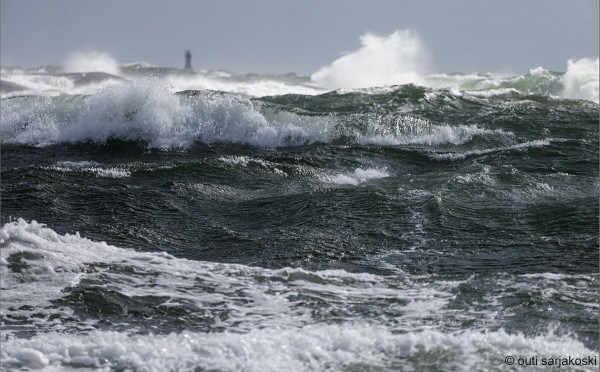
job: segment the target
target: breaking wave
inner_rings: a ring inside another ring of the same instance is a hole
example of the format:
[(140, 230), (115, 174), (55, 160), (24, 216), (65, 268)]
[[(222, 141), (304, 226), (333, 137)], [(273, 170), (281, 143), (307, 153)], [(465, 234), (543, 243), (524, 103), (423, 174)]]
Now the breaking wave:
[(362, 47), (356, 51), (350, 53), (338, 59), (329, 65), (322, 68), (311, 76), (312, 81), (319, 85), (330, 89), (345, 88), (361, 88), (412, 83), (421, 83), (429, 61), (428, 53), (416, 32), (409, 30), (397, 31), (386, 37), (370, 34), (366, 34), (360, 37)]
[(589, 100), (598, 103), (599, 101), (599, 58), (593, 59), (584, 58), (577, 60), (569, 60), (567, 70), (561, 81), (564, 88), (562, 96), (566, 98), (572, 98)]
[(409, 116), (390, 113), (349, 113), (345, 115), (322, 113), (318, 115), (308, 115), (293, 109), (287, 109), (259, 100), (252, 100), (239, 95), (207, 91), (191, 91), (173, 94), (157, 80), (146, 80), (133, 83), (113, 84), (90, 96), (76, 95), (17, 97), (4, 101), (1, 109), (2, 129), (2, 143), (44, 146), (62, 143), (75, 143), (92, 142), (101, 144), (114, 139), (146, 143), (146, 147), (159, 149), (178, 148), (187, 148), (195, 142), (207, 143), (233, 143), (264, 147), (280, 147), (332, 142), (393, 145), (402, 144), (417, 144), (432, 145), (465, 143), (477, 136), (497, 135), (496, 131), (482, 129), (474, 125), (451, 126)]
[(508, 90), (532, 94), (548, 94), (570, 99), (584, 99), (598, 103), (599, 72), (598, 59), (583, 58), (578, 60), (568, 60), (566, 73), (553, 72), (541, 67), (533, 68), (527, 74), (516, 76), (503, 76), (491, 73), (485, 74), (444, 73), (428, 74), (431, 58), (429, 53), (416, 32), (411, 30), (397, 31), (386, 37), (370, 34), (361, 35), (360, 39), (362, 46), (357, 50), (347, 54), (312, 74), (311, 79), (316, 85), (329, 89), (351, 89), (390, 86), (410, 83), (432, 88), (451, 88), (463, 91), (486, 91), (491, 95)]
[(110, 74), (117, 75), (120, 73), (120, 68), (118, 62), (109, 55), (101, 52), (91, 52), (87, 53), (74, 53), (68, 56), (64, 63), (63, 68), (64, 72), (102, 72)]
[(184, 70), (168, 67), (158, 67), (142, 62), (129, 63), (121, 65), (112, 57), (101, 52), (75, 53), (69, 56), (62, 67), (50, 66), (28, 69), (15, 66), (2, 66), (2, 80), (0, 85), (2, 98), (8, 98), (24, 95), (94, 94), (118, 82), (126, 80), (137, 81), (151, 76), (160, 81), (172, 93), (185, 90), (214, 90), (239, 94), (250, 97), (260, 97), (290, 94), (307, 95), (319, 95), (332, 90), (344, 91), (358, 89), (364, 92), (377, 87), (392, 87), (409, 84), (436, 89), (449, 89), (468, 92), (484, 96), (502, 95), (508, 92), (549, 96), (571, 99), (581, 99), (599, 103), (599, 59), (582, 58), (568, 60), (565, 72), (550, 71), (542, 67), (533, 68), (526, 74), (514, 76), (501, 75), (490, 73), (430, 73), (431, 57), (417, 33), (411, 30), (401, 30), (386, 36), (367, 34), (360, 36), (361, 47), (324, 66), (309, 77), (295, 74), (255, 74), (237, 75), (230, 71)]

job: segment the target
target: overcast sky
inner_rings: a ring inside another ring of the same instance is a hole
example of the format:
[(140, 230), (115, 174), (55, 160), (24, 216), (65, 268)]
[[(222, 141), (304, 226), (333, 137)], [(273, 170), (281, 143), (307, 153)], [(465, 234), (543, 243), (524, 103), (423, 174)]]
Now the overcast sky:
[(107, 53), (121, 63), (142, 61), (161, 66), (183, 67), (185, 49), (192, 50), (194, 68), (227, 69), (235, 72), (280, 73), (293, 72), (309, 75), (343, 55), (360, 47), (359, 37), (368, 32), (387, 36), (398, 30), (410, 29), (418, 34), (432, 56), (432, 72), (502, 72), (523, 73), (534, 67), (541, 66), (552, 70), (565, 71), (568, 58), (599, 57), (599, 0), (286, 0), (98, 0), (94, 1), (78, 0), (1, 0), (1, 64), (32, 66), (62, 63), (70, 53), (81, 51), (98, 51)]

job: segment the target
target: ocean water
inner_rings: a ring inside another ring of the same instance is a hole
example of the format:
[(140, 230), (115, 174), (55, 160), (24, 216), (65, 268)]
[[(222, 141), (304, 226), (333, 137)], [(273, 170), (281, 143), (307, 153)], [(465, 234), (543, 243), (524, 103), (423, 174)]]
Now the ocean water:
[[(549, 370), (541, 361), (579, 358), (579, 363), (554, 370), (597, 370), (599, 346), (599, 151), (598, 60), (571, 60), (560, 73), (537, 67), (518, 77), (468, 73), (426, 74), (412, 61), (424, 58), (411, 34), (398, 33), (385, 40), (366, 35), (362, 48), (311, 75), (239, 75), (224, 71), (184, 70), (139, 63), (121, 65), (104, 55), (80, 56), (59, 67), (2, 66), (1, 136), (1, 253), (0, 356), (4, 370), (229, 371), (442, 371)], [(355, 73), (372, 58), (371, 49), (385, 51), (385, 59), (403, 58), (403, 68), (367, 76)]]

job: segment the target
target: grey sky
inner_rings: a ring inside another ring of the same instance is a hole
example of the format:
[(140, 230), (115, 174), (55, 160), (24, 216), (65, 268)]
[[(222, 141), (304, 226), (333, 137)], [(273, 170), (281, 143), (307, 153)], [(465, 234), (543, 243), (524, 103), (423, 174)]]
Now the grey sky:
[(142, 61), (161, 66), (183, 67), (183, 50), (192, 49), (194, 68), (218, 69), (223, 68), (237, 72), (278, 73), (292, 72), (311, 74), (339, 57), (360, 47), (359, 36), (369, 32), (387, 36), (396, 30), (411, 29), (417, 32), (431, 53), (434, 72), (505, 72), (522, 73), (539, 65), (552, 70), (565, 71), (568, 58), (599, 57), (599, 0), (593, 0), (331, 0), (267, 0), (247, 1), (217, 0), (205, 1), (179, 0), (169, 1), (147, 0), (66, 0), (50, 1), (28, 0), (1, 0), (1, 63), (28, 66), (62, 63), (69, 54), (79, 51), (99, 51), (107, 53), (121, 63)]

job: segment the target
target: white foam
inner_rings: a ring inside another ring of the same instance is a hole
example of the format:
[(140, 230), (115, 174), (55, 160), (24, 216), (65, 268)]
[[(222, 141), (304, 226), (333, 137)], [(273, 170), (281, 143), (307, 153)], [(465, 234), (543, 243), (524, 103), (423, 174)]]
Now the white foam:
[(391, 145), (416, 144), (433, 146), (441, 144), (461, 144), (476, 136), (498, 135), (503, 132), (481, 129), (474, 125), (451, 127), (447, 125), (434, 124), (426, 120), (407, 116), (371, 114), (359, 114), (319, 116), (300, 115), (287, 111), (274, 108), (238, 95), (205, 91), (190, 96), (172, 94), (161, 81), (153, 79), (108, 84), (91, 96), (21, 97), (3, 102), (0, 113), (3, 125), (0, 129), (2, 143), (16, 143), (43, 146), (60, 143), (75, 143), (89, 141), (104, 143), (110, 139), (116, 139), (145, 142), (149, 148), (187, 148), (197, 141), (205, 143), (226, 142), (265, 147), (295, 146), (316, 143), (329, 143), (337, 138), (347, 138), (358, 143)]
[(101, 89), (115, 84), (115, 79), (109, 78), (99, 81), (90, 82), (86, 84), (75, 84), (71, 77), (59, 75), (15, 74), (13, 75), (3, 76), (3, 80), (23, 86), (27, 89), (14, 91), (6, 93), (2, 93), (1, 98), (3, 99), (13, 97), (26, 96), (30, 96), (34, 95), (52, 97), (65, 93), (72, 94), (84, 94), (89, 95), (98, 93)]
[(514, 93), (539, 94), (553, 95), (559, 93), (555, 90), (559, 87), (559, 76), (541, 67), (537, 67), (530, 70), (528, 74), (513, 76), (507, 75), (503, 73), (469, 74), (438, 74), (428, 75), (423, 82), (425, 86), (438, 89), (441, 88), (454, 89), (458, 92), (468, 92), (468, 96), (489, 97)]
[(598, 103), (599, 101), (599, 91), (600, 87), (599, 78), (599, 71), (600, 67), (598, 58), (595, 59), (583, 58), (578, 60), (569, 60), (567, 66), (567, 70), (562, 79), (562, 83), (564, 87), (562, 94), (563, 98), (572, 98), (589, 100)]
[(103, 143), (112, 138), (147, 142), (149, 147), (158, 148), (189, 147), (195, 140), (206, 143), (229, 142), (268, 147), (309, 144), (318, 141), (329, 142), (329, 119), (301, 116), (285, 112), (260, 112), (255, 103), (246, 98), (235, 95), (205, 92), (193, 97), (180, 97), (169, 92), (161, 82), (150, 79), (133, 82), (116, 83), (103, 88), (95, 95), (88, 97), (25, 97), (3, 103), (1, 111), (3, 125), (0, 129), (3, 143), (22, 143), (42, 146), (59, 143), (74, 143), (88, 141)]
[(363, 144), (388, 145), (408, 145), (412, 144), (419, 145), (435, 146), (446, 144), (460, 145), (470, 141), (473, 137), (480, 136), (509, 136), (512, 134), (499, 130), (491, 130), (479, 128), (477, 125), (465, 125), (453, 126), (441, 124), (434, 124), (426, 120), (407, 117), (402, 120), (395, 128), (386, 123), (378, 123), (377, 120), (370, 120), (369, 124), (371, 127), (368, 134), (360, 137), (357, 142)]
[(372, 179), (377, 179), (384, 178), (389, 176), (389, 174), (386, 170), (382, 170), (373, 168), (361, 169), (363, 168), (356, 168), (353, 172), (345, 173), (328, 174), (320, 175), (319, 178), (321, 182), (340, 185), (353, 185), (355, 186)]
[(369, 34), (361, 35), (360, 40), (362, 45), (359, 49), (340, 58), (329, 65), (322, 68), (311, 76), (312, 81), (318, 85), (329, 89), (346, 88), (361, 88), (412, 83), (420, 83), (429, 61), (428, 53), (422, 43), (416, 32), (409, 30), (397, 31), (386, 37)]
[(157, 67), (157, 66), (151, 64), (143, 61), (134, 61), (136, 62), (132, 62), (124, 64), (122, 66), (127, 68), (138, 69), (142, 69), (146, 68)]
[(487, 165), (478, 165), (478, 171), (472, 173), (470, 172), (465, 172), (464, 174), (453, 177), (459, 183), (470, 184), (477, 183), (482, 184), (488, 186), (492, 186), (496, 184), (496, 180), (490, 173), (491, 168)]
[(181, 75), (169, 75), (164, 78), (165, 83), (169, 86), (172, 92), (188, 90), (210, 90), (223, 91), (255, 97), (272, 96), (277, 95), (290, 94), (315, 95), (325, 93), (326, 90), (317, 86), (312, 86), (305, 84), (294, 84), (275, 79), (276, 78), (265, 77), (248, 81), (232, 78), (224, 73), (207, 75), (206, 74), (197, 73), (189, 76)]
[[(85, 262), (78, 258), (85, 254), (86, 260), (101, 262), (106, 249), (111, 249), (103, 243), (94, 243), (75, 234), (62, 236), (34, 221), (30, 223), (20, 220), (18, 222), (5, 224), (0, 231), (0, 260), (2, 284), (2, 299), (0, 306), (3, 315), (16, 314), (23, 316), (34, 314), (43, 315), (31, 318), (32, 322), (46, 323), (51, 315), (68, 316), (72, 311), (67, 308), (57, 308), (52, 305), (52, 301), (62, 297), (60, 290), (78, 285)], [(16, 259), (18, 264), (24, 267), (18, 269), (12, 269), (11, 259)], [(24, 306), (29, 310), (21, 310), (15, 309)]]
[(257, 165), (261, 168), (279, 175), (288, 175), (284, 171), (279, 168), (277, 163), (276, 163), (259, 158), (250, 157), (246, 156), (225, 156), (223, 157), (219, 157), (218, 160), (230, 165), (235, 165), (240, 166), (247, 167), (251, 165)]
[(493, 74), (486, 74), (484, 75), (472, 73), (449, 74), (441, 73), (426, 75), (423, 83), (425, 86), (437, 89), (443, 88), (447, 88), (455, 89), (459, 91), (473, 91), (493, 89), (500, 85), (505, 76), (497, 76)]
[(34, 368), (47, 367), (51, 370), (68, 367), (80, 367), (125, 370), (166, 371), (190, 371), (199, 369), (237, 371), (311, 371), (327, 369), (340, 370), (357, 368), (384, 369), (408, 368), (412, 370), (431, 367), (432, 363), (447, 370), (502, 369), (505, 365), (505, 356), (528, 358), (535, 355), (546, 357), (569, 356), (583, 358), (599, 356), (578, 341), (566, 336), (556, 336), (550, 333), (542, 336), (528, 337), (518, 334), (509, 334), (502, 330), (489, 332), (473, 331), (450, 333), (429, 330), (407, 333), (396, 333), (386, 327), (365, 324), (319, 325), (288, 329), (255, 329), (247, 333), (200, 333), (186, 332), (163, 335), (129, 335), (125, 333), (95, 331), (87, 335), (73, 335), (54, 333), (36, 336), (31, 339), (11, 339), (4, 343), (1, 353), (4, 365), (15, 368)]
[[(35, 70), (3, 67), (2, 80), (26, 87), (27, 91), (11, 92), (7, 94), (3, 93), (2, 98), (18, 95), (39, 94), (50, 91), (71, 94), (94, 94), (104, 87), (113, 83), (120, 78), (126, 78), (130, 80), (138, 80), (153, 77), (161, 82), (172, 93), (187, 90), (213, 90), (241, 94), (246, 96), (257, 97), (291, 94), (313, 95), (325, 93), (327, 90), (312, 83), (307, 77), (280, 75), (235, 75), (222, 71), (205, 71), (199, 70), (192, 73), (177, 73), (176, 71), (160, 72), (162, 68), (142, 62), (137, 62), (123, 65), (124, 69), (135, 72), (130, 74), (124, 75), (116, 61), (109, 56), (101, 53), (74, 54), (68, 57), (61, 72), (70, 73), (76, 73), (103, 72), (111, 75), (102, 77), (97, 81), (86, 81), (86, 83), (74, 84), (73, 77), (62, 74), (54, 74), (43, 69)], [(153, 68), (157, 68), (159, 72), (153, 72)]]
[(234, 165), (238, 165), (247, 166), (252, 159), (251, 157), (245, 156), (227, 156), (225, 157), (220, 157), (218, 158), (219, 160), (228, 164)]
[(524, 151), (533, 148), (538, 148), (548, 146), (552, 141), (548, 139), (542, 140), (534, 140), (507, 146), (504, 146), (492, 148), (466, 151), (458, 153), (442, 153), (428, 154), (431, 158), (439, 160), (457, 160), (464, 159), (469, 156), (478, 155), (484, 155), (492, 153), (515, 150), (520, 151)]
[[(141, 82), (137, 84), (117, 84), (106, 87), (96, 94), (90, 97), (55, 99), (40, 97), (33, 102), (13, 100), (2, 106), (3, 133), (3, 142), (43, 145), (62, 143), (87, 141), (104, 142), (111, 138), (118, 138), (126, 140), (144, 140), (149, 142), (151, 147), (165, 147), (176, 146), (181, 143), (186, 143), (190, 140), (184, 124), (191, 112), (189, 107), (182, 106), (177, 97), (149, 82)], [(23, 123), (28, 123), (26, 128), (22, 128)]]
[(118, 178), (131, 177), (131, 170), (121, 167), (106, 167), (96, 162), (88, 161), (80, 161), (76, 162), (66, 161), (59, 161), (55, 165), (45, 168), (61, 172), (77, 172), (92, 173), (99, 177)]
[(469, 90), (466, 94), (467, 96), (484, 97), (491, 97), (501, 95), (507, 95), (512, 93), (516, 93), (520, 92), (517, 89), (513, 88), (492, 88), (494, 89), (476, 90)]
[[(550, 274), (515, 276), (501, 274), (494, 276), (472, 276), (465, 280), (448, 281), (428, 275), (416, 276), (399, 272), (392, 276), (345, 272), (341, 270), (310, 271), (292, 268), (273, 270), (257, 267), (186, 260), (163, 253), (135, 252), (69, 234), (61, 235), (38, 223), (20, 220), (4, 225), (0, 231), (0, 261), (3, 291), (0, 309), (4, 318), (27, 318), (36, 331), (32, 338), (20, 338), (8, 332), (4, 335), (0, 357), (8, 368), (44, 368), (51, 370), (81, 367), (126, 370), (192, 370), (196, 368), (251, 371), (343, 369), (361, 365), (390, 368), (407, 365), (419, 370), (419, 364), (444, 360), (447, 368), (493, 368), (502, 364), (505, 355), (584, 356), (594, 353), (572, 336), (551, 333), (528, 336), (502, 331), (484, 331), (503, 314), (490, 312), (489, 307), (499, 307), (497, 299), (515, 296), (514, 291), (552, 296), (568, 292), (592, 316), (598, 312), (593, 295), (597, 286), (597, 275), (558, 276)], [(77, 323), (70, 308), (58, 308), (53, 303), (84, 281), (89, 285), (104, 286), (109, 282), (111, 290), (130, 298), (169, 298), (160, 307), (176, 306), (180, 303), (192, 304), (208, 318), (213, 310), (228, 313), (226, 318), (215, 317), (215, 325), (227, 330), (219, 332), (194, 332), (183, 330), (168, 334), (138, 334), (135, 327), (123, 332), (69, 330), (69, 323)], [(450, 305), (461, 285), (499, 288), (471, 308), (457, 309)], [(456, 322), (472, 324), (470, 329), (455, 329)], [(335, 314), (335, 325), (322, 320), (328, 314)], [(365, 316), (365, 306), (371, 308)]]
[(500, 192), (500, 196), (504, 197), (509, 201), (527, 204), (536, 204), (540, 202), (562, 201), (563, 203), (584, 198), (593, 198), (598, 196), (598, 188), (594, 188), (591, 182), (580, 183), (576, 184), (559, 179), (540, 178), (528, 176), (523, 176), (526, 182), (524, 185)]
[[(289, 327), (310, 323), (313, 311), (309, 302), (302, 305), (296, 299), (299, 294), (328, 302), (328, 306), (349, 319), (360, 317), (360, 312), (347, 307), (349, 302), (354, 303), (396, 300), (400, 303), (418, 300), (445, 303), (453, 296), (448, 290), (459, 283), (442, 283), (424, 288), (418, 282), (406, 281), (398, 288), (399, 280), (368, 274), (354, 274), (341, 271), (323, 271), (313, 272), (290, 268), (274, 270), (238, 265), (193, 261), (175, 258), (165, 253), (152, 253), (136, 252), (96, 242), (71, 234), (60, 235), (41, 224), (20, 220), (4, 225), (0, 231), (0, 264), (2, 268), (3, 298), (0, 308), (6, 317), (29, 317), (39, 327), (62, 329), (67, 325), (60, 320), (72, 313), (71, 309), (55, 307), (52, 302), (65, 295), (65, 290), (76, 287), (84, 279), (87, 283), (110, 281), (112, 289), (127, 297), (140, 296), (168, 297), (170, 301), (160, 306), (170, 306), (180, 303), (191, 303), (211, 317), (211, 310), (220, 313), (226, 309), (228, 315), (226, 319), (215, 316), (216, 325), (238, 330), (249, 330), (259, 327)], [(410, 321), (406, 321), (406, 326), (420, 318), (428, 322), (444, 315), (433, 315), (411, 311)], [(121, 275), (122, 272), (154, 273), (150, 278), (146, 275)], [(103, 269), (107, 264), (111, 267), (110, 271)]]
[[(72, 80), (64, 76), (57, 76), (42, 74), (8, 74), (2, 76), (2, 79), (26, 87), (26, 91), (15, 92), (22, 95), (52, 91), (57, 93), (74, 90), (74, 84)], [(3, 95), (3, 98), (9, 95)]]
[(120, 69), (119, 65), (112, 57), (107, 54), (95, 51), (93, 52), (87, 52), (74, 53), (68, 56), (64, 62), (63, 69), (66, 72), (105, 72), (113, 75), (117, 75), (120, 73)]

